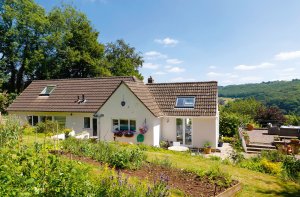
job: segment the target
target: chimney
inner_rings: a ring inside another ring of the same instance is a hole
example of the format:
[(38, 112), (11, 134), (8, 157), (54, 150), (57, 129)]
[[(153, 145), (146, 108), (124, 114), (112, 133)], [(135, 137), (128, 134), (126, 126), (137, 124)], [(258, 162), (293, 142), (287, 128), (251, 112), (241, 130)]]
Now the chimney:
[(82, 94), (82, 102), (86, 101), (85, 100), (85, 96), (86, 95)]
[(149, 83), (154, 83), (154, 81), (152, 77), (151, 76), (148, 78), (148, 83), (151, 84)]

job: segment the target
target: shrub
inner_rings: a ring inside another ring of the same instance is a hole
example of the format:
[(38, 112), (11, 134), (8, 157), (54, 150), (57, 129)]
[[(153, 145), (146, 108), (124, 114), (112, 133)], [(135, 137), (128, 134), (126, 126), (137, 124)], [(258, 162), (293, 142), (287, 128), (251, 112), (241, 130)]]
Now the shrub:
[(243, 154), (242, 153), (237, 151), (233, 151), (230, 155), (231, 160), (232, 158), (233, 163), (237, 164), (238, 163), (239, 163), (245, 159)]
[(300, 116), (298, 116), (293, 114), (291, 115), (285, 115), (286, 120), (285, 125), (300, 125)]
[(262, 151), (260, 156), (261, 158), (265, 158), (270, 161), (275, 162), (280, 162), (284, 161), (284, 160), (286, 156), (286, 155), (283, 154), (276, 150), (271, 150), (273, 151)]
[(281, 165), (281, 163), (279, 162), (273, 162), (266, 160), (268, 159), (263, 158), (260, 162), (260, 163), (262, 167), (263, 172), (270, 174), (276, 175), (280, 175), (282, 170)]
[(294, 157), (290, 156), (286, 156), (284, 160), (283, 161), (282, 166), (283, 164), (283, 169), (284, 169), (288, 177), (299, 182), (300, 182), (300, 160), (298, 160)]
[(224, 136), (226, 137), (222, 137), (222, 139), (224, 142), (225, 143), (231, 143), (235, 141), (236, 139), (233, 137), (228, 137)]
[(21, 128), (19, 119), (15, 116), (8, 116), (6, 121), (5, 124), (1, 124), (0, 127), (0, 147), (6, 146), (7, 145), (12, 146), (18, 143), (19, 138), (21, 135), (23, 131), (22, 126)]
[(256, 121), (264, 127), (268, 126), (267, 125), (267, 123), (271, 123), (277, 125), (282, 125), (286, 120), (285, 116), (284, 116), (282, 111), (279, 108), (275, 107), (260, 107), (255, 118)]
[(209, 178), (211, 182), (217, 186), (227, 187), (231, 185), (232, 179), (230, 174), (220, 169), (219, 165), (213, 165), (209, 170), (205, 172), (205, 175)]
[(44, 122), (39, 122), (35, 127), (35, 131), (38, 133), (43, 133), (48, 134), (59, 133), (60, 128), (61, 129), (56, 121), (51, 121), (47, 120)]
[(227, 137), (231, 137), (238, 133), (238, 127), (239, 127), (241, 123), (240, 119), (236, 114), (223, 112), (221, 113), (220, 114), (220, 120), (219, 124), (220, 130), (220, 134)]

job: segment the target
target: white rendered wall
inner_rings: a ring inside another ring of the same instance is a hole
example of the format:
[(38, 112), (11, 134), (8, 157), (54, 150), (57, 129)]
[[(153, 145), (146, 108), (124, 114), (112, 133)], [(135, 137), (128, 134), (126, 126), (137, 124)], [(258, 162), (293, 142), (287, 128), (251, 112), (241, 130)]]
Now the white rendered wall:
[[(138, 133), (138, 128), (144, 124), (145, 118), (148, 128), (148, 132), (144, 135), (145, 137), (144, 144), (153, 145), (158, 145), (160, 140), (160, 129), (159, 125), (160, 123), (159, 118), (155, 117), (144, 105), (128, 88), (126, 85), (122, 84), (120, 86), (113, 94), (101, 108), (97, 113), (98, 115), (103, 114), (103, 117), (100, 117), (100, 139), (108, 141), (114, 141), (114, 136), (112, 126), (112, 119), (121, 119), (136, 120), (137, 133), (133, 137), (129, 138), (125, 137), (116, 137), (115, 139), (116, 141), (133, 143), (137, 143), (136, 137)], [(121, 102), (124, 100), (126, 102), (125, 106), (121, 106)]]
[[(38, 116), (65, 116), (66, 118), (66, 128), (68, 128), (72, 129), (77, 133), (81, 132), (82, 131), (88, 131), (92, 137), (92, 123), (93, 114), (91, 113), (73, 113), (67, 112), (69, 113), (63, 112), (10, 112), (9, 114), (15, 115), (19, 117), (21, 121), (21, 124), (26, 124), (28, 123), (27, 118), (27, 116), (33, 116), (31, 115)], [(91, 128), (84, 128), (84, 117), (90, 117), (90, 126)]]
[(211, 143), (213, 148), (217, 148), (217, 143), (219, 136), (219, 131), (218, 127), (219, 127), (218, 117), (165, 117), (161, 119), (161, 136), (162, 140), (175, 141), (176, 141), (176, 118), (192, 118), (192, 146), (195, 147), (203, 147), (204, 143), (208, 141)]

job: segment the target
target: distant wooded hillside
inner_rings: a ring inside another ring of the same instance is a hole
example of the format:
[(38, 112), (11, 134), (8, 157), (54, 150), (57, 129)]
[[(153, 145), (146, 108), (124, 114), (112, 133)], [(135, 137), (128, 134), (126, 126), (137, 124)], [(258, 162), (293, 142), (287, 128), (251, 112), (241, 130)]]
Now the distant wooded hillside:
[(232, 85), (222, 87), (221, 85), (219, 88), (219, 97), (236, 98), (247, 98), (252, 97), (262, 102), (266, 105), (271, 106), (277, 106), (285, 112), (283, 113), (294, 113), (300, 116), (300, 79), (295, 79), (291, 81), (281, 81), (265, 82), (254, 84)]

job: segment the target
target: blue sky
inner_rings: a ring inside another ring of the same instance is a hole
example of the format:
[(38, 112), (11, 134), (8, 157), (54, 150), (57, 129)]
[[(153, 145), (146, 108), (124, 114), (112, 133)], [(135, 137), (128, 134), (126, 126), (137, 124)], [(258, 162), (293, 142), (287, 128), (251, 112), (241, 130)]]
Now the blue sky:
[[(296, 0), (225, 0), (116, 0), (65, 0), (64, 3), (70, 3), (87, 15), (94, 28), (100, 32), (99, 41), (103, 43), (112, 42), (121, 38), (142, 53), (145, 62), (141, 72), (146, 78), (151, 75), (157, 82), (201, 81), (214, 80), (218, 81), (220, 85), (239, 84), (278, 80), (288, 80), (300, 78), (300, 1)], [(61, 4), (62, 0), (35, 0), (49, 11), (54, 6)]]

